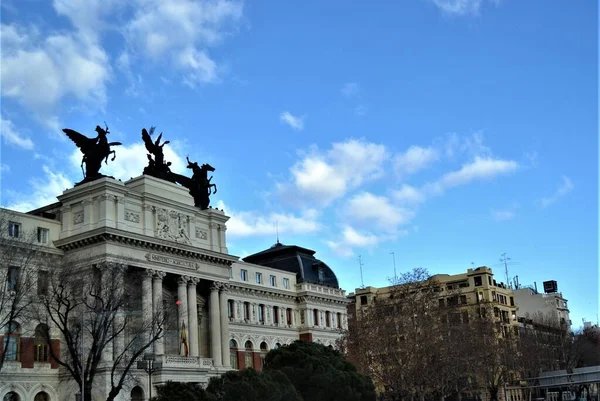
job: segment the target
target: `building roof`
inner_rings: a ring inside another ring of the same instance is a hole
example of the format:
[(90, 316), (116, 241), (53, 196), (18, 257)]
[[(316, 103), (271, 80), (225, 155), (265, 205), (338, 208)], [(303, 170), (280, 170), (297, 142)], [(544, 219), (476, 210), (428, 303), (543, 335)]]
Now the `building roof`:
[(339, 288), (337, 277), (329, 266), (322, 261), (314, 257), (315, 251), (295, 245), (285, 245), (279, 242), (267, 249), (244, 258), (243, 261), (255, 264), (295, 273), (297, 277), (297, 282), (308, 282), (331, 287)]

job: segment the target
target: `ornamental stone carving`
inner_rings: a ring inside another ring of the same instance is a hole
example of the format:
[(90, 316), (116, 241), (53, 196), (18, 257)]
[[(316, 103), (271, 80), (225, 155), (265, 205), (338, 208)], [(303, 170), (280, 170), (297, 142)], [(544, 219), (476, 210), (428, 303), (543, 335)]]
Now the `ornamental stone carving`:
[(126, 210), (125, 213), (125, 220), (128, 221), (135, 223), (139, 223), (140, 221), (140, 216), (138, 213), (128, 210)]
[(199, 229), (201, 228), (196, 228), (195, 233), (196, 238), (203, 240), (207, 240), (208, 236), (207, 232), (203, 230)]
[(79, 224), (83, 223), (84, 219), (84, 215), (83, 211), (72, 214), (74, 215), (73, 216), (73, 224)]
[(160, 207), (157, 211), (157, 229), (156, 227), (157, 237), (164, 239), (186, 244), (190, 244), (191, 243), (187, 233), (188, 231), (188, 216), (173, 210), (168, 210)]

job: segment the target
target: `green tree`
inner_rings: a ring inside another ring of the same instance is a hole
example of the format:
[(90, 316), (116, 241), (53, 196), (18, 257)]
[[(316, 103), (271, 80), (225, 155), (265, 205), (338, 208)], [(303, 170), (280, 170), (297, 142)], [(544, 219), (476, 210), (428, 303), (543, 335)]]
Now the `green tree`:
[(264, 371), (269, 372), (280, 371), (286, 376), (305, 400), (316, 401), (374, 401), (376, 397), (374, 385), (369, 377), (359, 374), (354, 366), (341, 355), (338, 351), (320, 344), (298, 340), (291, 344), (272, 351), (266, 356)]
[(168, 381), (163, 385), (158, 387), (157, 390), (158, 395), (152, 398), (152, 401), (172, 401), (176, 400), (183, 401), (209, 401), (214, 400), (206, 392), (204, 389), (197, 384), (191, 383), (185, 383)]
[(301, 397), (285, 375), (279, 371), (258, 372), (250, 368), (242, 371), (230, 371), (219, 377), (215, 377), (211, 379), (207, 388), (207, 392), (212, 396), (215, 401), (302, 401)]

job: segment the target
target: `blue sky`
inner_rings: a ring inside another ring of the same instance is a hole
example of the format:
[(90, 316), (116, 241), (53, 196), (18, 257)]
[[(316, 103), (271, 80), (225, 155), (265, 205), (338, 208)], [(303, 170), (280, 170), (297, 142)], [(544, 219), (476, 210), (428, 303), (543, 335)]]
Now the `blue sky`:
[(585, 318), (596, 321), (598, 312), (598, 9), (595, 1), (437, 0), (408, 0), (397, 2), (328, 1), (278, 2), (271, 1), (113, 0), (6, 0), (2, 2), (1, 205), (26, 211), (55, 200), (55, 196), (81, 178), (80, 155), (60, 130), (66, 126), (91, 136), (96, 125), (107, 121), (113, 140), (123, 141), (116, 158), (103, 172), (125, 180), (140, 174), (147, 161), (140, 137), (141, 128), (155, 126), (171, 142), (165, 154), (175, 170), (185, 173), (185, 156), (216, 166), (213, 180), (220, 189), (211, 202), (232, 216), (228, 229), (230, 252), (243, 257), (274, 244), (276, 221), (282, 242), (311, 248), (336, 271), (342, 286), (350, 292), (361, 284), (358, 255), (363, 259), (365, 285), (384, 285), (393, 273), (392, 252), (399, 272), (423, 265), (432, 273), (460, 273), (470, 266), (488, 265), (505, 281), (500, 255), (506, 252), (511, 259), (508, 272), (523, 284), (555, 279), (569, 302), (575, 327)]

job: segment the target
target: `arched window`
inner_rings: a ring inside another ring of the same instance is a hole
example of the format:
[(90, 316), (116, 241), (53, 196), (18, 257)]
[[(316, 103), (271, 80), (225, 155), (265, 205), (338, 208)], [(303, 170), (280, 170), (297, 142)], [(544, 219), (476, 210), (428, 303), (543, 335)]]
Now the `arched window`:
[(5, 360), (10, 361), (16, 361), (20, 360), (20, 353), (21, 327), (17, 322), (11, 321), (5, 326), (4, 333), (4, 341), (9, 343), (6, 346), (6, 353)]
[(265, 358), (269, 350), (268, 347), (267, 343), (263, 341), (260, 345), (260, 349), (261, 353), (260, 352), (261, 364), (261, 370), (264, 366)]
[(253, 353), (253, 345), (251, 341), (246, 341), (245, 346), (245, 367), (248, 368), (254, 368)]
[(46, 392), (42, 391), (42, 392), (37, 393), (34, 399), (34, 401), (50, 401), (50, 397)]
[(281, 345), (280, 343), (276, 343), (274, 349), (278, 349), (282, 346)]
[(39, 324), (35, 330), (35, 336), (34, 341), (35, 351), (34, 360), (37, 362), (49, 362), (49, 347), (47, 341), (49, 337), (49, 327), (45, 324)]
[(144, 393), (141, 387), (139, 386), (135, 386), (131, 391), (130, 393), (131, 401), (143, 401), (145, 400)]
[(237, 349), (238, 347), (236, 341), (232, 339), (229, 343), (230, 351), (230, 363), (232, 368), (234, 369), (238, 369)]
[(12, 391), (8, 393), (3, 397), (3, 401), (21, 401), (21, 397), (15, 392)]

